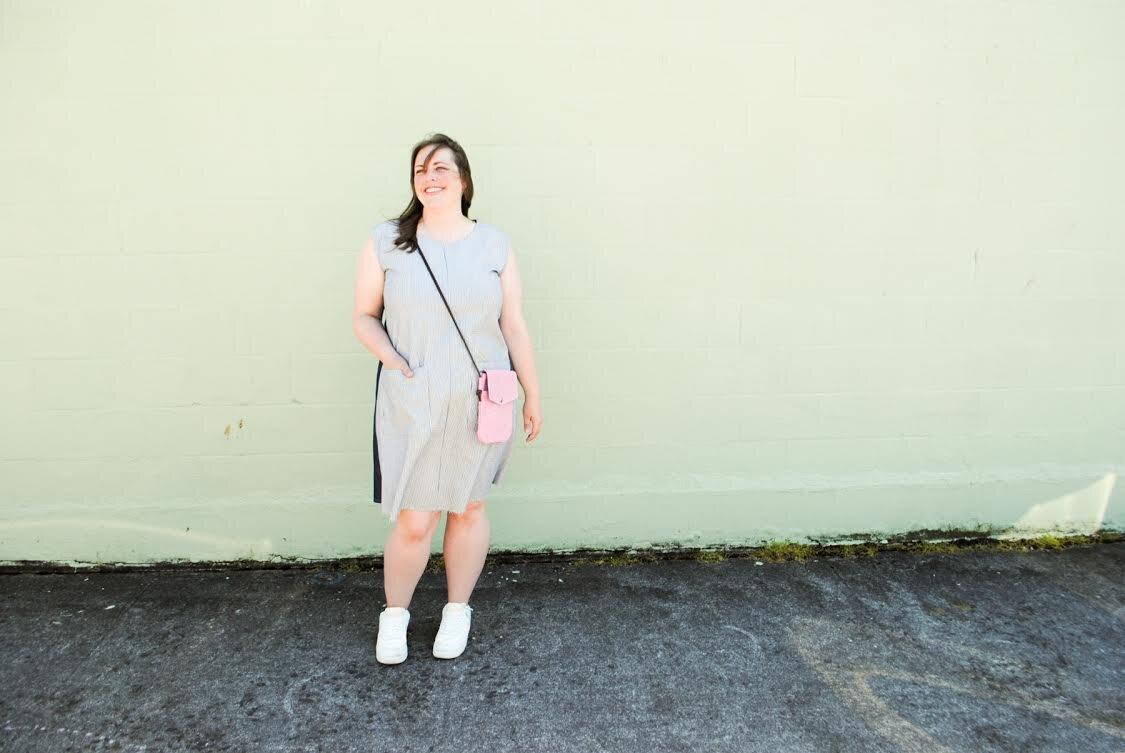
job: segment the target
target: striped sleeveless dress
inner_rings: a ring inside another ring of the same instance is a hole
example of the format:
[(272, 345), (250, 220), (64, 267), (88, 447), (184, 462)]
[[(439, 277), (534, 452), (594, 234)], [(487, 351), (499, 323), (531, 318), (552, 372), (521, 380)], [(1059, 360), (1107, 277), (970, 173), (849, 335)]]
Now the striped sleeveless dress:
[[(385, 274), (383, 322), (394, 348), (407, 360), (414, 374), (412, 378), (377, 362), (373, 431), (374, 503), (381, 504), (383, 514), (393, 522), (401, 509), (463, 512), (470, 501), (486, 499), (493, 485), (499, 482), (509, 460), (513, 442), (522, 425), (514, 401), (512, 438), (501, 444), (484, 444), (476, 437), (478, 374), (420, 254), (393, 246), (397, 231), (396, 219), (378, 223), (371, 231), (378, 261)], [(477, 221), (475, 227), (458, 242), (443, 244), (421, 231), (417, 239), (480, 369), (514, 367), (499, 324), (502, 299), (500, 277), (511, 247), (507, 234), (494, 225)]]

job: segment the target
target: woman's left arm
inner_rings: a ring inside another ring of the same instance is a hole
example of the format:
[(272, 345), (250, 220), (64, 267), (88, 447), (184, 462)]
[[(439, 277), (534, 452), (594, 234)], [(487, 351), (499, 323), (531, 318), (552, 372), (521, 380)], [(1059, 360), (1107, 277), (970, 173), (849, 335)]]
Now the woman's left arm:
[(502, 305), (500, 319), (500, 327), (510, 353), (514, 370), (525, 394), (523, 416), (527, 442), (533, 441), (540, 432), (542, 421), (538, 377), (534, 360), (531, 338), (522, 310), (522, 288), (514, 250), (509, 249), (508, 260), (500, 275), (502, 291)]

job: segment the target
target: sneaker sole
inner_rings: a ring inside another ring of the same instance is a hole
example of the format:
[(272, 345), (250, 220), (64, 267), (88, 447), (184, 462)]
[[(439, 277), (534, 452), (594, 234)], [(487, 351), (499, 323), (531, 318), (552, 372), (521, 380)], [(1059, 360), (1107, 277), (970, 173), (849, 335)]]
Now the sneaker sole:
[(407, 654), (404, 653), (400, 656), (381, 656), (377, 654), (377, 661), (383, 664), (392, 665), (402, 663), (407, 658)]

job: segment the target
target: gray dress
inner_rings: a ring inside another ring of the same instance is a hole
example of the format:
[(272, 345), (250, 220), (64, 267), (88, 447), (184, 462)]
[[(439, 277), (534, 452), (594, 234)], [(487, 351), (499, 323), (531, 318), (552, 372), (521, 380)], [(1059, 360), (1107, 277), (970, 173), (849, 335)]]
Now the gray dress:
[[(383, 514), (394, 522), (400, 509), (463, 512), (469, 502), (486, 499), (492, 485), (499, 481), (509, 461), (513, 441), (523, 427), (514, 401), (512, 438), (502, 444), (486, 444), (477, 439), (477, 372), (420, 254), (393, 246), (398, 230), (394, 219), (378, 223), (372, 230), (378, 261), (385, 273), (383, 322), (394, 348), (406, 359), (414, 373), (412, 378), (379, 362), (376, 377), (373, 436), (374, 502), (382, 505)], [(500, 276), (511, 250), (508, 235), (492, 224), (478, 221), (472, 231), (459, 241), (445, 245), (421, 232), (418, 241), (480, 369), (514, 367), (499, 324), (502, 299)]]

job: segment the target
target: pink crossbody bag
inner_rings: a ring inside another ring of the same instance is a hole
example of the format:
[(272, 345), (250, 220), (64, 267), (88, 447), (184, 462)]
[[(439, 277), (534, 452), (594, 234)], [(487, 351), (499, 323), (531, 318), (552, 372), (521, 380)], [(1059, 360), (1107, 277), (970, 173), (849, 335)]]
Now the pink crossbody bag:
[(513, 414), (512, 405), (517, 398), (517, 373), (510, 369), (488, 369), (481, 371), (453, 315), (450, 307), (424, 255), (418, 247), (419, 252), (461, 338), (479, 376), (477, 385), (478, 407), (477, 434), (479, 441), (489, 444), (506, 442), (511, 436), (513, 428)]

